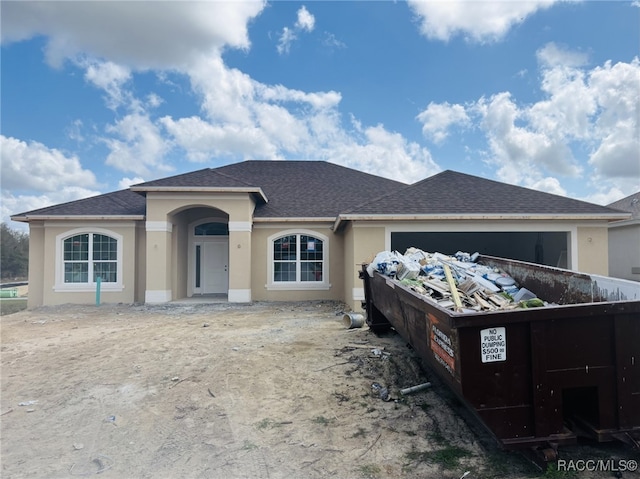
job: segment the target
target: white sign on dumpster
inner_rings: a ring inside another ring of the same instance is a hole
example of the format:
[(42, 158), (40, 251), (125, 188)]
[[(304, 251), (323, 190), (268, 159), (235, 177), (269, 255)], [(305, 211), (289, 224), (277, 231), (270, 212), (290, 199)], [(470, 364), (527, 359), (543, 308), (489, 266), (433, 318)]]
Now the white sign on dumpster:
[(480, 331), (481, 341), (481, 348), (482, 362), (484, 363), (502, 361), (506, 361), (506, 332), (505, 327), (496, 327), (485, 329)]

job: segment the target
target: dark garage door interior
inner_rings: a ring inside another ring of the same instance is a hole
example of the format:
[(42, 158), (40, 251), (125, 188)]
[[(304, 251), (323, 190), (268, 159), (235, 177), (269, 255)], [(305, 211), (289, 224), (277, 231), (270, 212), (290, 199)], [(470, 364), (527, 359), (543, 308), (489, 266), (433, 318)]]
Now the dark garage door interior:
[(410, 247), (415, 247), (427, 252), (438, 252), (451, 255), (459, 251), (502, 257), (563, 268), (567, 268), (568, 233), (564, 232), (391, 232), (391, 249), (403, 253)]

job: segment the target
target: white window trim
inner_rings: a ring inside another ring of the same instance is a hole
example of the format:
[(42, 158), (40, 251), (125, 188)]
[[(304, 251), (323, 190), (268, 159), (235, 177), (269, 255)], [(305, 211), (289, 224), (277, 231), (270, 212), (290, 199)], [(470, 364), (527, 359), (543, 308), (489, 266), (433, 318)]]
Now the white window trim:
[[(329, 281), (329, 238), (326, 236), (316, 231), (305, 229), (291, 229), (281, 231), (268, 237), (267, 242), (267, 283), (264, 287), (269, 290), (293, 291), (298, 290), (328, 290), (332, 287)], [(273, 267), (274, 262), (273, 245), (274, 241), (284, 236), (290, 235), (306, 235), (315, 237), (323, 241), (323, 282), (305, 282), (301, 281), (289, 282), (275, 282), (273, 279), (274, 272)]]
[[(113, 283), (101, 282), (101, 291), (120, 292), (124, 290), (123, 279), (123, 236), (110, 230), (102, 228), (79, 228), (67, 231), (56, 236), (55, 245), (56, 250), (55, 265), (55, 277), (54, 292), (95, 292), (97, 284), (93, 282), (83, 283), (64, 283), (64, 261), (63, 256), (64, 244), (64, 240), (76, 235), (83, 234), (100, 234), (109, 236), (113, 238), (117, 241), (117, 282)], [(91, 262), (92, 258), (87, 261)], [(89, 276), (90, 281), (93, 279)]]

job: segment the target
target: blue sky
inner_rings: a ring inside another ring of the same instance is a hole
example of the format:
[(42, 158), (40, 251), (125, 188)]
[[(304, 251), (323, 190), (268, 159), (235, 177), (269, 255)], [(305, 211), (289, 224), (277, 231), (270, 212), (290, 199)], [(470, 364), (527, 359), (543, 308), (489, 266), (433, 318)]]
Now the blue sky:
[(606, 205), (640, 189), (640, 2), (545, 1), (448, 1), (436, 2), (216, 2), (162, 1), (127, 2), (91, 1), (1, 1), (1, 150), (2, 221), (19, 212), (128, 187), (138, 182), (249, 159), (271, 160), (320, 159), (410, 183), (449, 169)]

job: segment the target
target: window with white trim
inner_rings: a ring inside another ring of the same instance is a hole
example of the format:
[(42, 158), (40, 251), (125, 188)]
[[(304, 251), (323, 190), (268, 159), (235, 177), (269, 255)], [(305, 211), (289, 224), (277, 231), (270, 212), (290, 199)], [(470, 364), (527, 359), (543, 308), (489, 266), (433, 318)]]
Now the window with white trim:
[(74, 235), (63, 240), (64, 284), (87, 284), (96, 283), (99, 276), (104, 283), (118, 283), (118, 240), (105, 234), (85, 233)]
[(272, 266), (272, 279), (274, 283), (325, 283), (325, 263), (324, 240), (308, 234), (290, 234), (273, 239), (272, 246), (273, 261)]

